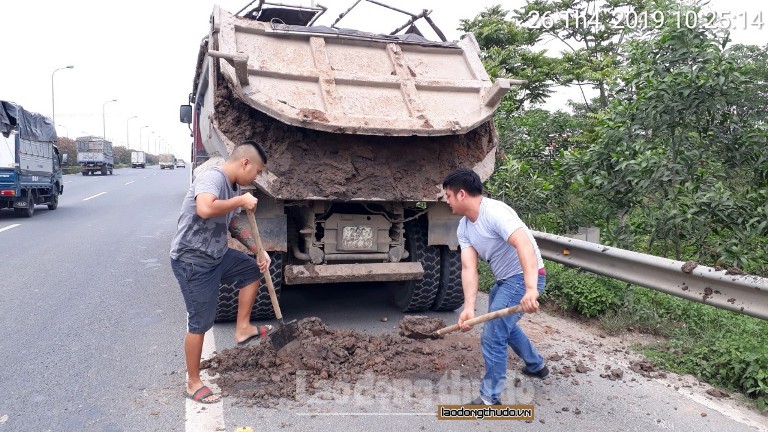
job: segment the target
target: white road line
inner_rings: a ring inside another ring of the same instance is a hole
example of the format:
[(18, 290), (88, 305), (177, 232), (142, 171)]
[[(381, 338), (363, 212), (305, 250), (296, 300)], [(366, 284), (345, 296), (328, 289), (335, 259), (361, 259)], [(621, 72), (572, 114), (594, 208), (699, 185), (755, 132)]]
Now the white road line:
[(95, 198), (104, 194), (106, 194), (106, 192), (101, 192), (101, 193), (91, 196), (87, 198), (83, 199), (83, 201), (86, 201)]
[[(223, 412), (223, 401), (212, 404), (204, 404), (196, 402), (190, 399), (186, 399), (185, 412), (185, 431), (193, 432), (226, 431)], [(205, 334), (201, 357), (204, 360), (212, 357), (215, 350), (215, 340), (212, 328)], [(201, 370), (201, 378), (206, 385), (216, 394), (220, 394), (220, 389), (211, 382), (211, 379), (206, 370)]]
[(133, 183), (136, 181), (132, 181), (125, 183), (125, 185), (128, 185)]
[(67, 184), (65, 183), (70, 183), (73, 181), (71, 180), (70, 181), (66, 181), (63, 183)]
[(20, 226), (20, 224), (13, 224), (2, 228), (0, 228), (0, 232), (1, 232), (12, 229), (13, 228)]
[(433, 416), (437, 416), (436, 412), (425, 413), (421, 412), (410, 413), (394, 412), (390, 413), (386, 412), (375, 413), (363, 412), (349, 412), (327, 413), (318, 413), (311, 412), (307, 413), (294, 413), (294, 415), (299, 416), (308, 416), (312, 417), (317, 416), (346, 416), (344, 417), (353, 416)]

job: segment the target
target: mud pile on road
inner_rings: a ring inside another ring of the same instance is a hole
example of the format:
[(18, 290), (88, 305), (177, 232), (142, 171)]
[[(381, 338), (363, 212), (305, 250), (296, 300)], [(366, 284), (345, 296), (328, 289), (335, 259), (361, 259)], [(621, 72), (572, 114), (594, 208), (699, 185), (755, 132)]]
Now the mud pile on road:
[(272, 194), (285, 199), (307, 199), (319, 197), (338, 200), (358, 198), (400, 201), (434, 199), (445, 176), (457, 167), (471, 167), (484, 160), (496, 145), (497, 135), (490, 120), (464, 135), (437, 136), (411, 136), (401, 137), (360, 135), (349, 133), (331, 133), (287, 125), (251, 107), (239, 99), (224, 80), (218, 80), (215, 106), (220, 129), (234, 143), (253, 140), (263, 145), (268, 155), (268, 170), (278, 178), (270, 187)]
[(244, 348), (233, 348), (224, 350), (202, 364), (210, 374), (215, 374), (214, 382), (221, 388), (223, 396), (235, 396), (253, 404), (264, 406), (274, 406), (282, 399), (296, 400), (297, 376), (301, 381), (302, 390), (311, 393), (329, 381), (356, 382), (366, 373), (393, 379), (432, 379), (436, 381), (448, 371), (460, 370), (463, 376), (477, 378), (481, 376), (483, 365), (478, 336), (457, 334), (440, 340), (415, 340), (392, 334), (373, 336), (349, 330), (332, 330), (317, 317), (301, 319), (296, 340), (278, 352), (274, 350), (269, 340)]

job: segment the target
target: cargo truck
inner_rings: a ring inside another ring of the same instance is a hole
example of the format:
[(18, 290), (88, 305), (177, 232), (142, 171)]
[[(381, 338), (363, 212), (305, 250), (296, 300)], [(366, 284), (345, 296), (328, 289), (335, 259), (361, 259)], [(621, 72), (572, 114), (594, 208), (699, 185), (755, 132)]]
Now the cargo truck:
[(25, 110), (22, 106), (6, 101), (0, 101), (0, 209), (13, 209), (18, 217), (31, 217), (35, 210), (35, 206), (39, 204), (47, 205), (49, 210), (57, 210), (60, 196), (63, 192), (62, 171), (61, 164), (67, 160), (66, 155), (62, 158), (55, 144), (57, 137), (53, 122), (43, 115)]
[(172, 154), (160, 154), (159, 157), (159, 164), (161, 169), (175, 169), (176, 163), (176, 159), (174, 155)]
[(76, 138), (77, 159), (83, 176), (92, 175), (98, 172), (102, 175), (113, 175), (114, 161), (114, 154), (111, 142), (101, 137), (95, 136), (86, 136)]
[(131, 164), (132, 168), (145, 168), (146, 164), (146, 153), (143, 151), (131, 151)]

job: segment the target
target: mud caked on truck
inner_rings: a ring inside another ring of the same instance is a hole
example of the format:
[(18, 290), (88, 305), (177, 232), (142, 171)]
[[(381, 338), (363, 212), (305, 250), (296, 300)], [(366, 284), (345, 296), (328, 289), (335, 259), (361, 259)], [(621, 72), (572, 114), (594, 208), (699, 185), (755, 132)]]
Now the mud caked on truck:
[[(223, 161), (240, 141), (253, 140), (263, 145), (268, 155), (267, 170), (255, 181), (251, 192), (259, 199), (256, 217), (264, 246), (272, 258), (271, 274), (277, 290), (288, 285), (348, 282), (388, 282), (396, 304), (402, 311), (453, 310), (463, 304), (460, 270), (461, 266), (456, 231), (458, 220), (442, 200), (442, 179), (457, 167), (472, 167), (484, 181), (493, 173), (498, 139), (491, 117), (514, 80), (490, 80), (482, 64), (479, 47), (473, 35), (467, 34), (458, 43), (426, 40), (409, 20), (410, 34), (384, 35), (312, 25), (324, 8), (303, 8), (260, 2), (252, 9), (235, 15), (214, 7), (209, 34), (201, 43), (190, 103), (181, 107), (181, 121), (190, 124), (193, 140), (193, 168), (198, 172)], [(238, 307), (233, 287), (221, 286), (217, 319), (234, 319)], [(261, 288), (252, 317), (269, 318), (274, 314), (265, 287)], [(421, 16), (445, 39), (424, 10)]]
[(18, 217), (32, 217), (36, 204), (46, 204), (49, 210), (57, 210), (59, 197), (63, 192), (62, 171), (61, 164), (66, 161), (66, 155), (62, 158), (55, 144), (57, 137), (55, 128), (51, 119), (40, 114), (31, 112), (12, 102), (0, 101), (0, 209), (13, 209)]
[(96, 136), (85, 136), (76, 138), (77, 159), (83, 176), (92, 175), (98, 172), (102, 175), (112, 175), (114, 167), (114, 153), (112, 143), (104, 138)]

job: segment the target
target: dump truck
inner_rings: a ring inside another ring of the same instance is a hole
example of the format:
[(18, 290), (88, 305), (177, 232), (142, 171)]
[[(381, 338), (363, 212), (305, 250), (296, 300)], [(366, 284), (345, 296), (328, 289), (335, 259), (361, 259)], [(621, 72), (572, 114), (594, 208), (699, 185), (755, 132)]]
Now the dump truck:
[(40, 114), (28, 111), (21, 106), (9, 101), (0, 101), (0, 209), (13, 209), (18, 217), (32, 217), (37, 204), (46, 204), (49, 210), (57, 210), (60, 196), (63, 192), (62, 171), (61, 164), (66, 161), (66, 154), (63, 158), (55, 144), (57, 138), (55, 128), (51, 119)]
[(98, 172), (102, 175), (113, 175), (114, 163), (114, 153), (112, 143), (102, 137), (94, 136), (85, 136), (76, 138), (77, 160), (83, 176), (92, 175)]
[[(390, 288), (395, 305), (403, 311), (454, 310), (463, 304), (460, 270), (461, 266), (456, 230), (459, 219), (443, 201), (442, 179), (455, 168), (470, 167), (485, 181), (493, 173), (498, 139), (491, 117), (511, 85), (523, 83), (501, 78), (492, 82), (481, 63), (479, 44), (471, 33), (454, 42), (447, 42), (425, 11), (421, 14), (442, 40), (427, 40), (409, 19), (409, 34), (387, 35), (313, 25), (323, 7), (294, 7), (260, 1), (253, 9), (234, 14), (215, 6), (210, 19), (210, 32), (201, 43), (189, 103), (181, 106), (180, 120), (190, 125), (194, 175), (223, 162), (237, 144), (250, 139), (263, 145), (268, 156), (267, 169), (256, 179), (250, 191), (259, 199), (255, 216), (262, 240), (271, 258), (271, 274), (277, 292), (291, 285), (353, 282), (380, 283)], [(221, 286), (217, 316), (219, 320), (235, 319), (238, 298), (232, 286)], [(271, 318), (272, 309), (266, 289), (262, 285), (253, 310), (253, 318)]]
[(159, 164), (161, 169), (175, 169), (176, 161), (176, 157), (172, 154), (160, 154), (159, 157)]
[(142, 169), (146, 167), (146, 153), (143, 151), (131, 151), (131, 164), (132, 168), (142, 168)]

